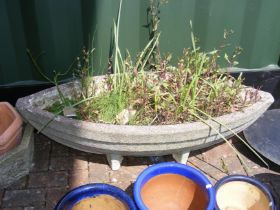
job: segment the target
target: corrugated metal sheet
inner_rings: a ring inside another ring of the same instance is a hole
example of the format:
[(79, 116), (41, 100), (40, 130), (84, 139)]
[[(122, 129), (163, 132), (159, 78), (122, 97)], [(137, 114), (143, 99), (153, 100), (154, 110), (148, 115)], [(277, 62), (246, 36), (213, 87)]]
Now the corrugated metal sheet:
[[(95, 61), (96, 73), (106, 69), (109, 52), (113, 18), (117, 18), (118, 0), (28, 0), (0, 0), (0, 26), (1, 30), (0, 37), (0, 85), (26, 80), (41, 80), (40, 76), (32, 68), (26, 53), (26, 48), (30, 48), (35, 54), (45, 52), (40, 61), (46, 72), (50, 75), (53, 70), (64, 70), (79, 53), (83, 46), (88, 43), (90, 33), (94, 33)], [(173, 52), (175, 58), (185, 47), (190, 46), (190, 35), (189, 20), (193, 20), (194, 31), (199, 40), (202, 48), (208, 50), (218, 46), (222, 39), (224, 29), (232, 29), (236, 32), (231, 41), (232, 46), (239, 45), (245, 50), (240, 58), (240, 67), (249, 68), (257, 68), (277, 63), (280, 55), (280, 27), (279, 22), (280, 0), (275, 0), (169, 0), (168, 4), (161, 6), (161, 21), (160, 26), (161, 34), (161, 51), (166, 52)], [(133, 55), (144, 46), (148, 39), (148, 30), (143, 27), (147, 22), (147, 8), (149, 4), (149, 0), (124, 0), (121, 21), (120, 43), (123, 49), (128, 49)]]

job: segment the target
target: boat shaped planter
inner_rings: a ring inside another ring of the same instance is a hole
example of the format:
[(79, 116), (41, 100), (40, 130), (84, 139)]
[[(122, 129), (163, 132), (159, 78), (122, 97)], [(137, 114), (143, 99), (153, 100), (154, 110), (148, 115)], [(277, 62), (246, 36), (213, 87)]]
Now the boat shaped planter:
[[(42, 130), (43, 134), (56, 141), (67, 146), (80, 150), (88, 152), (106, 154), (109, 163), (114, 171), (120, 167), (122, 156), (153, 156), (171, 154), (179, 162), (186, 163), (190, 151), (206, 147), (222, 141), (215, 131), (205, 124), (201, 122), (197, 122), (169, 125), (153, 125), (149, 126), (127, 125), (120, 125), (95, 123), (72, 119), (61, 116), (57, 116), (49, 125)], [(59, 99), (56, 88), (52, 87), (18, 100), (16, 106), (18, 110), (26, 121), (39, 130), (54, 117), (54, 114), (43, 110)], [(262, 99), (241, 111), (236, 112), (215, 118), (229, 127), (237, 133), (242, 131), (250, 125), (267, 110), (274, 100), (270, 93), (258, 91)], [(62, 92), (67, 96), (73, 96), (74, 92), (79, 91), (79, 82), (71, 82), (59, 86)], [(217, 123), (213, 122), (208, 122), (213, 126), (219, 130), (225, 137), (231, 137), (232, 133)], [(95, 77), (96, 83), (102, 84), (102, 76)]]

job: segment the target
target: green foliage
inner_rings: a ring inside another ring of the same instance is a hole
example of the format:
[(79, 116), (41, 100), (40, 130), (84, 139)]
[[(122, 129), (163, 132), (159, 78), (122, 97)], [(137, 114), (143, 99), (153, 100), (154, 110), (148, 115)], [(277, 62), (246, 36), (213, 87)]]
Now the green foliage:
[[(115, 116), (124, 109), (131, 109), (136, 110), (136, 114), (129, 124), (168, 124), (181, 123), (194, 120), (193, 114), (190, 114), (190, 110), (205, 119), (205, 115), (200, 113), (196, 109), (202, 110), (209, 115), (213, 117), (218, 116), (241, 109), (249, 103), (243, 101), (240, 95), (242, 87), (242, 78), (235, 79), (225, 72), (221, 72), (217, 63), (218, 51), (211, 53), (206, 53), (201, 51), (196, 47), (192, 49), (185, 49), (181, 58), (180, 58), (177, 66), (173, 66), (169, 65), (170, 56), (160, 60), (160, 63), (153, 63), (153, 71), (148, 71), (146, 62), (151, 54), (153, 47), (147, 47), (143, 50), (148, 52), (141, 53), (139, 59), (134, 64), (128, 57), (125, 61), (119, 57), (117, 66), (118, 72), (107, 77), (106, 81), (108, 88), (105, 93), (91, 101), (85, 110), (93, 110), (84, 113), (85, 119), (90, 119), (96, 122), (104, 122), (117, 123)], [(98, 114), (95, 116), (86, 116), (86, 113), (93, 113)], [(153, 46), (157, 39), (147, 45)]]
[[(160, 20), (159, 15), (159, 7), (162, 1), (158, 0), (151, 0), (150, 8), (148, 8), (149, 22), (148, 26), (151, 39), (143, 50), (139, 54), (135, 62), (132, 61), (128, 51), (126, 57), (124, 58), (119, 47), (119, 32), (122, 4), (121, 0), (116, 21), (113, 26), (114, 44), (112, 64), (114, 73), (107, 76), (105, 80), (106, 86), (102, 91), (102, 94), (96, 94), (97, 86), (91, 76), (93, 50), (89, 51), (83, 48), (81, 56), (77, 58), (77, 69), (75, 73), (76, 78), (80, 80), (81, 88), (81, 93), (79, 98), (86, 102), (79, 105), (79, 118), (96, 122), (111, 123), (118, 123), (117, 117), (120, 112), (130, 109), (136, 112), (127, 123), (132, 124), (150, 125), (151, 124), (171, 124), (188, 122), (197, 120), (197, 116), (207, 120), (208, 116), (214, 117), (240, 110), (251, 102), (251, 98), (243, 100), (240, 95), (242, 88), (242, 80), (241, 76), (236, 79), (230, 76), (228, 72), (222, 71), (218, 64), (218, 60), (221, 56), (227, 61), (230, 67), (237, 64), (236, 59), (241, 52), (241, 48), (236, 48), (233, 53), (222, 56), (220, 55), (223, 49), (228, 45), (223, 42), (234, 32), (232, 30), (224, 32), (224, 40), (218, 49), (208, 52), (203, 52), (197, 44), (197, 40), (191, 32), (192, 48), (184, 49), (183, 53), (176, 66), (169, 65), (171, 54), (164, 57), (161, 56), (159, 50), (159, 42), (160, 34), (157, 29)], [(63, 107), (67, 101), (62, 93), (61, 102)], [(93, 100), (87, 100), (89, 97)], [(190, 25), (192, 29), (192, 21)]]
[[(123, 94), (121, 98), (116, 92), (109, 92), (111, 93), (106, 93), (94, 98), (89, 105), (81, 104), (79, 107), (79, 111), (82, 117), (87, 120), (93, 121), (97, 121), (105, 123), (116, 123), (116, 116), (126, 107), (128, 103), (127, 98)], [(116, 101), (118, 101), (121, 100), (121, 103), (116, 103)]]
[(94, 94), (93, 83), (91, 71), (92, 71), (92, 66), (90, 63), (91, 60), (93, 56), (94, 49), (93, 49), (90, 51), (89, 51), (85, 48), (84, 47), (81, 54), (78, 58), (77, 56), (77, 64), (76, 71), (74, 71), (74, 76), (80, 81), (81, 89), (81, 98), (84, 99), (88, 98), (89, 97)]
[(71, 105), (70, 102), (64, 95), (60, 89), (59, 84), (61, 76), (62, 77), (68, 74), (72, 69), (74, 64), (75, 64), (75, 59), (68, 68), (67, 70), (62, 73), (54, 70), (54, 75), (53, 79), (49, 78), (44, 72), (41, 68), (37, 61), (40, 56), (40, 55), (35, 58), (29, 49), (27, 49), (27, 53), (32, 63), (39, 74), (46, 80), (51, 83), (55, 85), (60, 98), (60, 105), (61, 103), (62, 107), (66, 107)]
[[(224, 58), (230, 67), (237, 65), (236, 57), (241, 53), (242, 49), (238, 47), (231, 53), (226, 53), (222, 56), (223, 49), (229, 45), (224, 43), (233, 32), (232, 30), (224, 32), (224, 39), (219, 48), (209, 52), (202, 51), (198, 45), (196, 37), (191, 32), (192, 48), (185, 48), (175, 67), (168, 63), (171, 59), (171, 54), (166, 55), (165, 57), (161, 56), (159, 48), (160, 34), (157, 29), (160, 21), (159, 16), (159, 7), (163, 0), (150, 0), (151, 4), (147, 11), (150, 18), (147, 26), (149, 30), (150, 40), (146, 46), (138, 55), (135, 62), (132, 61), (128, 51), (126, 57), (123, 56), (119, 47), (119, 37), (120, 17), (122, 6), (122, 0), (120, 0), (120, 4), (117, 19), (113, 26), (114, 42), (113, 57), (109, 59), (110, 66), (113, 70), (113, 74), (110, 74), (104, 79), (105, 87), (99, 87), (92, 77), (92, 55), (93, 50), (89, 51), (83, 49), (81, 57), (77, 57), (77, 70), (75, 74), (81, 85), (80, 96), (76, 99), (76, 103), (65, 98), (59, 89), (58, 84), (58, 77), (62, 74), (56, 74), (53, 83), (56, 84), (61, 100), (47, 110), (54, 112), (56, 116), (61, 113), (66, 104), (70, 104), (70, 107), (77, 107), (77, 118), (83, 120), (102, 123), (120, 124), (119, 115), (125, 111), (132, 110), (133, 115), (122, 124), (137, 125), (152, 125), (175, 124), (196, 121), (203, 122), (216, 132), (220, 137), (226, 141), (239, 157), (242, 161), (242, 156), (220, 132), (207, 121), (214, 121), (229, 130), (249, 148), (253, 151), (256, 156), (265, 163), (265, 162), (241, 137), (228, 127), (214, 118), (215, 117), (241, 110), (252, 103), (259, 100), (258, 92), (246, 92), (243, 99), (240, 94), (243, 88), (242, 83), (242, 74), (236, 80), (226, 70), (222, 70), (218, 64), (218, 58)], [(189, 26), (193, 27), (191, 21)]]

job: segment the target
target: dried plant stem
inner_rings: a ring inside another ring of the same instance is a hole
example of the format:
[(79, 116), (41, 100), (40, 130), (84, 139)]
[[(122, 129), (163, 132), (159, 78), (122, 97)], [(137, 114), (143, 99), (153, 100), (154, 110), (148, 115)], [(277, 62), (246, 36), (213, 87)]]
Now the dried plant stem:
[(197, 118), (202, 122), (208, 126), (216, 132), (230, 147), (237, 155), (242, 163), (246, 169), (247, 170), (249, 171), (249, 167), (248, 166), (244, 160), (240, 152), (225, 138), (218, 130), (219, 129), (217, 129), (205, 120), (194, 112), (190, 110), (189, 111), (190, 113)]
[(269, 168), (269, 166), (267, 162), (250, 146), (244, 139), (228, 126), (223, 123), (212, 117), (206, 113), (199, 109), (195, 108), (196, 110), (206, 116), (213, 121), (214, 121), (221, 125), (234, 134), (234, 136), (235, 136), (240, 140), (241, 140), (243, 144), (253, 152), (253, 154), (257, 156), (259, 160), (263, 163)]

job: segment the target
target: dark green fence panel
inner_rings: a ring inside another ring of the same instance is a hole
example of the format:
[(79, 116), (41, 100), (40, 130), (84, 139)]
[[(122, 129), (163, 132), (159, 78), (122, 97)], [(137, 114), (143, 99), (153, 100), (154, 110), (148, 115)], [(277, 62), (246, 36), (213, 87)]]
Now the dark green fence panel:
[(80, 1), (57, 0), (39, 1), (9, 0), (0, 0), (0, 26), (1, 30), (0, 51), (0, 84), (4, 84), (18, 81), (27, 80), (42, 79), (38, 73), (32, 68), (25, 49), (28, 48), (36, 55), (43, 53), (39, 60), (48, 75), (52, 75), (52, 70), (61, 70), (66, 69), (73, 59), (77, 56), (81, 49), (83, 44), (82, 5)]
[(240, 58), (240, 67), (251, 68), (259, 68), (271, 64), (276, 64), (279, 58), (280, 52), (280, 30), (279, 17), (280, 1), (276, 0), (269, 1), (259, 0), (231, 0), (227, 1), (221, 0), (214, 0), (210, 1), (204, 0), (176, 0), (170, 1), (168, 5), (162, 7), (162, 19), (161, 23), (162, 35), (162, 44), (164, 48), (170, 51), (174, 51), (180, 53), (183, 47), (190, 45), (190, 40), (189, 19), (193, 21), (194, 30), (200, 41), (200, 44), (203, 49), (210, 50), (218, 46), (222, 40), (224, 29), (233, 29), (235, 33), (230, 41), (233, 46), (241, 46), (244, 50)]
[[(39, 59), (46, 73), (51, 76), (53, 70), (64, 71), (80, 52), (83, 46), (86, 46), (91, 38), (90, 34), (94, 34), (94, 64), (95, 72), (100, 74), (102, 71), (106, 71), (112, 33), (113, 20), (117, 15), (119, 0), (113, 0), (0, 0), (0, 85), (3, 85), (20, 81), (37, 80), (43, 80), (32, 67), (26, 53), (28, 47), (34, 54), (45, 53)], [(224, 29), (232, 29), (236, 32), (230, 41), (232, 46), (239, 45), (245, 50), (239, 59), (240, 63), (239, 67), (252, 69), (278, 63), (280, 51), (280, 27), (279, 22), (280, 0), (274, 0), (177, 0), (169, 0), (168, 4), (161, 5), (161, 21), (160, 25), (161, 37), (161, 49), (163, 53), (172, 52), (176, 63), (176, 58), (182, 51), (184, 47), (190, 46), (190, 34), (189, 21), (192, 20), (195, 34), (199, 38), (201, 47), (207, 51), (219, 46), (222, 39)], [(124, 52), (127, 48), (133, 56), (144, 47), (148, 40), (148, 30), (143, 26), (147, 24), (147, 9), (150, 0), (124, 0), (121, 18), (120, 35), (120, 45)]]

